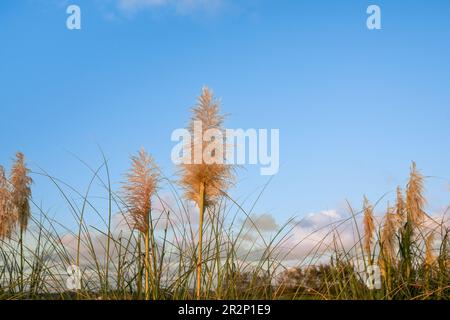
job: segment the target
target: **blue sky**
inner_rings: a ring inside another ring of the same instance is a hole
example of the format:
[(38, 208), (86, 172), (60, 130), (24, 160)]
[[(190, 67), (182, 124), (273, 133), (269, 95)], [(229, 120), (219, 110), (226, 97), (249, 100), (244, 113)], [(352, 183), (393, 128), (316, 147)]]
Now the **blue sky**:
[[(230, 114), (225, 125), (231, 128), (279, 128), (281, 166), (255, 210), (259, 213), (271, 213), (279, 223), (291, 216), (331, 209), (344, 210), (345, 198), (358, 207), (364, 194), (373, 200), (405, 183), (411, 161), (415, 160), (426, 175), (436, 176), (426, 183), (432, 212), (449, 204), (450, 114), (450, 3), (446, 1), (348, 1), (188, 0), (149, 1), (137, 0), (57, 1), (7, 0), (0, 3), (0, 163), (7, 167), (16, 150), (24, 151), (33, 170), (44, 169), (82, 191), (89, 182), (91, 175), (70, 152), (95, 167), (101, 163), (100, 145), (108, 158), (114, 184), (120, 182), (129, 164), (128, 157), (142, 146), (152, 153), (168, 176), (174, 177), (175, 169), (170, 160), (171, 132), (187, 124), (189, 113), (203, 85), (208, 85), (222, 100), (223, 111)], [(259, 175), (259, 167), (249, 167), (238, 171), (239, 182), (232, 192), (236, 199), (251, 195), (268, 180)], [(34, 199), (61, 215), (66, 214), (52, 184), (35, 176)], [(366, 27), (366, 9), (369, 4), (378, 4), (382, 11), (382, 30), (369, 31)], [(70, 31), (65, 28), (68, 4), (78, 4), (82, 11), (82, 30)]]

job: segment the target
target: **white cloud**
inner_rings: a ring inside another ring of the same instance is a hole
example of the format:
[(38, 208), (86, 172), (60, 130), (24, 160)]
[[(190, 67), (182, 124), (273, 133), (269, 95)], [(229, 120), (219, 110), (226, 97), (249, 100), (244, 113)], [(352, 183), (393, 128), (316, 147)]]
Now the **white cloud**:
[(298, 260), (308, 257), (322, 257), (324, 253), (334, 251), (335, 243), (341, 249), (349, 249), (354, 245), (355, 241), (352, 228), (352, 221), (349, 221), (335, 210), (328, 210), (315, 213), (311, 213), (301, 220), (296, 222), (293, 228), (291, 236), (283, 243), (280, 255), (283, 255), (283, 260)]
[(244, 224), (245, 222), (245, 228), (248, 229), (256, 229), (262, 232), (276, 231), (279, 227), (276, 222), (274, 217), (272, 215), (268, 214), (262, 214), (260, 215), (252, 214), (248, 220), (248, 218), (243, 221)]
[(327, 210), (317, 213), (312, 213), (308, 214), (305, 218), (300, 221), (299, 224), (300, 225), (305, 228), (310, 227), (319, 227), (324, 226), (333, 222), (334, 222), (342, 217), (338, 214), (336, 210)]
[[(353, 246), (355, 242), (352, 229), (352, 220), (342, 216), (335, 210), (320, 211), (322, 212), (308, 214), (300, 220), (294, 220), (282, 230), (273, 243), (276, 248), (273, 253), (275, 259), (285, 261), (295, 261), (299, 262), (303, 259), (313, 256), (324, 256), (325, 253), (333, 251), (333, 243), (334, 239), (338, 239), (340, 249), (344, 248), (347, 250)], [(280, 228), (273, 216), (268, 214), (251, 216), (253, 222), (262, 234), (256, 233), (254, 225), (251, 226), (246, 223), (246, 231), (243, 236), (243, 241), (239, 254), (247, 257), (248, 260), (259, 261), (266, 250), (264, 243), (260, 240), (262, 235), (267, 243), (271, 237), (275, 235)], [(252, 248), (249, 255), (248, 248)]]

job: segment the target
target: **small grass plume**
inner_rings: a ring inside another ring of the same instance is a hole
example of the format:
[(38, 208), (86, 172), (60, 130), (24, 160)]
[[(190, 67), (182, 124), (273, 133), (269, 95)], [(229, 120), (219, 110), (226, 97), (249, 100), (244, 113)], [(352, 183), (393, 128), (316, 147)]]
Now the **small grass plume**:
[(31, 196), (31, 185), (33, 181), (29, 176), (30, 171), (25, 164), (25, 157), (23, 153), (17, 151), (16, 157), (11, 170), (9, 182), (7, 179), (3, 167), (0, 168), (0, 239), (11, 237), (16, 226), (18, 225), (20, 233), (19, 243), (20, 247), (20, 259), (19, 270), (20, 278), (19, 285), (23, 292), (24, 284), (24, 268), (25, 260), (24, 253), (23, 236), (27, 229), (29, 220), (31, 216), (30, 204)]
[(395, 208), (397, 216), (400, 221), (400, 222), (404, 222), (406, 220), (405, 213), (405, 203), (402, 190), (400, 186), (398, 186), (396, 192), (396, 208)]
[(408, 222), (415, 227), (420, 226), (424, 219), (426, 214), (425, 215), (424, 207), (426, 203), (426, 200), (423, 194), (424, 192), (424, 178), (422, 174), (417, 170), (415, 161), (413, 162), (411, 167), (410, 178), (407, 186), (406, 197), (406, 204), (407, 218)]
[(424, 190), (424, 176), (417, 170), (416, 163), (412, 162), (409, 179), (406, 190), (406, 204), (405, 202), (406, 219), (401, 230), (400, 238), (401, 272), (408, 283), (414, 275), (414, 251), (417, 247), (416, 237), (421, 226), (426, 217), (424, 209), (426, 202), (426, 200), (423, 194)]
[(396, 264), (396, 235), (398, 228), (400, 222), (398, 216), (395, 212), (393, 208), (388, 205), (386, 214), (384, 218), (383, 226), (381, 231), (380, 248), (380, 252), (378, 261), (382, 273), (385, 278), (389, 277), (387, 273), (388, 273), (392, 267)]
[(367, 256), (368, 262), (370, 266), (373, 260), (372, 255), (372, 244), (375, 234), (375, 225), (373, 213), (373, 207), (370, 203), (368, 199), (364, 197), (363, 211), (364, 217), (363, 215), (364, 237), (364, 249)]
[[(197, 106), (192, 109), (193, 113), (189, 127), (192, 139), (191, 148), (191, 159), (195, 159), (194, 163), (181, 164), (181, 178), (180, 183), (185, 191), (186, 198), (195, 202), (199, 209), (199, 226), (198, 253), (196, 285), (196, 296), (199, 300), (201, 293), (202, 254), (203, 246), (203, 228), (205, 209), (214, 204), (217, 199), (230, 185), (234, 177), (231, 165), (222, 164), (225, 156), (224, 150), (212, 150), (211, 152), (215, 158), (223, 161), (217, 161), (213, 163), (206, 163), (203, 157), (206, 147), (206, 143), (203, 139), (204, 134), (207, 130), (212, 129), (224, 131), (222, 127), (224, 116), (219, 114), (220, 103), (214, 99), (213, 94), (207, 87), (204, 87), (201, 95), (198, 99)], [(197, 138), (196, 131), (196, 126), (201, 123), (201, 136)], [(199, 161), (195, 158), (201, 153), (202, 159)]]
[(132, 156), (132, 166), (127, 176), (127, 180), (123, 187), (124, 191), (124, 199), (126, 202), (128, 212), (132, 220), (133, 227), (139, 231), (144, 236), (145, 252), (145, 291), (146, 299), (150, 299), (150, 288), (151, 260), (150, 256), (152, 251), (149, 247), (154, 247), (152, 234), (153, 230), (151, 213), (152, 209), (152, 199), (157, 189), (160, 176), (159, 169), (152, 157), (146, 153), (145, 149), (141, 149), (137, 156)]
[(30, 170), (26, 167), (24, 154), (18, 152), (16, 155), (16, 160), (12, 167), (10, 180), (12, 188), (11, 196), (11, 200), (15, 210), (18, 217), (18, 221), (21, 233), (23, 233), (27, 228), (28, 224), (31, 214), (30, 208), (31, 188), (32, 180), (29, 176)]
[(388, 205), (387, 211), (384, 220), (381, 236), (382, 249), (383, 253), (389, 260), (393, 262), (395, 258), (396, 253), (395, 252), (395, 238), (398, 228), (400, 221), (398, 215), (395, 213), (393, 208)]
[(17, 222), (17, 212), (18, 211), (14, 210), (11, 198), (10, 186), (5, 173), (3, 166), (0, 166), (0, 240), (10, 238)]

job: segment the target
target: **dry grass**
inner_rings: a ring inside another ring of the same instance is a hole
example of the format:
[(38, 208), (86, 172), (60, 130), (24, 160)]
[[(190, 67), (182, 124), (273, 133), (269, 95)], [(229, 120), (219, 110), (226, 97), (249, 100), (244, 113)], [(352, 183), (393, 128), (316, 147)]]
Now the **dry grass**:
[(13, 205), (15, 210), (18, 217), (18, 221), (21, 232), (24, 232), (27, 228), (31, 213), (30, 208), (29, 200), (31, 196), (31, 188), (32, 180), (29, 176), (29, 172), (30, 170), (26, 167), (24, 154), (18, 152), (16, 155), (16, 160), (11, 170), (11, 176), (10, 180), (12, 188), (11, 199)]
[(4, 168), (0, 165), (0, 238), (10, 238), (17, 224), (21, 233), (26, 231), (31, 214), (29, 201), (31, 197), (31, 188), (32, 180), (29, 176), (30, 170), (26, 167), (24, 154), (18, 152), (14, 163), (11, 170), (10, 179), (6, 179), (6, 174)]
[(17, 211), (14, 209), (11, 197), (10, 186), (5, 174), (4, 168), (0, 165), (0, 239), (10, 238), (17, 222)]
[[(399, 186), (393, 194), (395, 206), (388, 205), (382, 219), (375, 214), (379, 200), (373, 206), (365, 196), (361, 210), (350, 209), (351, 216), (330, 224), (325, 234), (321, 229), (315, 230), (296, 243), (292, 243), (293, 233), (297, 225), (292, 218), (268, 237), (252, 220), (254, 203), (246, 210), (245, 205), (230, 198), (226, 192), (234, 180), (234, 167), (218, 163), (201, 162), (181, 165), (179, 184), (184, 191), (184, 197), (178, 196), (177, 185), (166, 179), (175, 199), (172, 205), (157, 195), (162, 174), (151, 156), (143, 150), (131, 158), (132, 163), (121, 192), (112, 190), (107, 160), (97, 169), (88, 167), (93, 176), (85, 194), (45, 172), (35, 174), (50, 181), (60, 193), (77, 224), (78, 233), (60, 223), (34, 202), (31, 196), (31, 178), (23, 154), (18, 153), (9, 178), (0, 165), (0, 299), (200, 299), (450, 299), (450, 249), (447, 210), (440, 222), (427, 215), (424, 191), (425, 179), (413, 162), (405, 194)], [(203, 123), (202, 132), (211, 128), (222, 131), (224, 117), (219, 113), (219, 104), (209, 89), (204, 88), (192, 115), (189, 131), (194, 134), (196, 120)], [(69, 292), (66, 285), (67, 275), (60, 272), (75, 263), (80, 268), (83, 280), (77, 293)], [(107, 210), (97, 208), (89, 190), (94, 181), (104, 188), (108, 202)], [(374, 289), (367, 286), (363, 275), (367, 275), (375, 263), (382, 269), (381, 287)], [(287, 264), (289, 254), (313, 237), (315, 242), (306, 253)], [(113, 212), (129, 221), (129, 229), (114, 232), (111, 224)], [(352, 244), (347, 246), (339, 233), (347, 227), (357, 231)], [(198, 209), (198, 225), (190, 220), (191, 214), (186, 201), (195, 204)], [(191, 152), (205, 150), (204, 141), (193, 140)], [(88, 213), (101, 221), (101, 226), (92, 226), (85, 220)], [(66, 238), (73, 238), (77, 245), (71, 247)], [(364, 259), (363, 271), (355, 265)], [(220, 151), (213, 156), (225, 156)], [(364, 235), (358, 232), (362, 224)], [(323, 239), (317, 239), (316, 234), (323, 235)]]
[(415, 161), (413, 162), (411, 167), (410, 178), (409, 182), (407, 186), (406, 196), (406, 200), (407, 220), (414, 226), (420, 226), (425, 218), (425, 214), (424, 207), (426, 203), (426, 199), (423, 195), (424, 187), (424, 178), (422, 174), (417, 170)]
[(380, 244), (380, 252), (379, 259), (378, 263), (382, 272), (385, 277), (387, 276), (387, 270), (388, 266), (395, 265), (397, 260), (396, 249), (397, 249), (396, 242), (396, 235), (398, 228), (400, 224), (400, 220), (397, 214), (395, 213), (393, 208), (388, 205), (386, 214), (384, 218), (384, 222), (381, 233)]
[(368, 198), (364, 197), (363, 211), (364, 213), (363, 221), (364, 231), (365, 236), (364, 237), (364, 247), (367, 257), (369, 264), (372, 264), (372, 243), (374, 238), (375, 232), (375, 225), (373, 213), (373, 206), (370, 204)]
[(151, 156), (147, 154), (145, 150), (141, 149), (137, 156), (132, 156), (132, 167), (130, 171), (126, 176), (127, 180), (123, 187), (124, 191), (124, 199), (127, 204), (128, 211), (132, 220), (133, 227), (138, 230), (143, 234), (147, 234), (150, 227), (150, 218), (152, 198), (156, 192), (160, 176), (159, 169)]

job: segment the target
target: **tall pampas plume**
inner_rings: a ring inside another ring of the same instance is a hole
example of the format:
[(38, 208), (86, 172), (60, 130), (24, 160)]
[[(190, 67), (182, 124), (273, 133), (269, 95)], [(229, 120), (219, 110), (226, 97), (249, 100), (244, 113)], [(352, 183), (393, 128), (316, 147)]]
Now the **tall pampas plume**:
[(368, 199), (364, 196), (363, 212), (364, 216), (363, 217), (364, 237), (364, 249), (368, 258), (369, 265), (373, 264), (372, 263), (372, 252), (371, 248), (375, 232), (375, 224), (373, 214), (373, 206), (370, 204)]
[[(207, 130), (214, 129), (224, 133), (223, 124), (224, 116), (219, 114), (220, 102), (214, 99), (213, 94), (207, 87), (203, 87), (201, 96), (198, 99), (197, 106), (192, 109), (192, 115), (188, 129), (191, 134), (192, 139), (191, 144), (191, 163), (181, 164), (181, 178), (180, 183), (185, 191), (186, 198), (195, 202), (198, 204), (203, 201), (206, 207), (214, 204), (216, 198), (222, 194), (222, 191), (228, 188), (233, 179), (232, 166), (217, 162), (211, 163), (206, 163), (203, 156), (208, 144), (202, 138)], [(214, 156), (218, 160), (224, 160), (225, 157), (224, 148)], [(196, 124), (201, 123), (201, 137), (196, 137), (195, 132)], [(204, 184), (204, 199), (201, 199), (199, 190)], [(194, 138), (200, 138), (200, 141)]]
[(26, 167), (24, 154), (18, 152), (16, 155), (16, 159), (11, 170), (11, 175), (10, 179), (11, 187), (11, 199), (13, 207), (16, 212), (21, 233), (23, 233), (27, 229), (29, 220), (31, 213), (30, 209), (31, 189), (32, 180), (29, 176), (30, 170)]
[(152, 198), (156, 191), (160, 177), (159, 169), (151, 156), (147, 154), (145, 150), (141, 149), (137, 155), (131, 157), (132, 163), (132, 167), (126, 176), (127, 180), (123, 186), (124, 198), (129, 216), (132, 221), (132, 226), (143, 235), (145, 244), (145, 289), (146, 299), (150, 299), (150, 243), (151, 221)]
[(424, 207), (426, 203), (426, 199), (423, 195), (424, 191), (424, 178), (422, 174), (417, 170), (415, 161), (413, 162), (411, 168), (409, 181), (407, 185), (406, 196), (406, 202), (407, 220), (411, 225), (415, 227), (420, 226), (425, 218), (425, 214)]
[[(199, 229), (198, 254), (196, 276), (196, 296), (199, 300), (201, 293), (202, 253), (203, 235), (203, 226), (205, 209), (214, 204), (216, 200), (230, 185), (234, 178), (233, 167), (224, 163), (225, 154), (224, 141), (221, 141), (223, 147), (218, 150), (213, 149), (215, 161), (207, 163), (203, 157), (207, 146), (206, 142), (202, 138), (207, 130), (212, 129), (223, 133), (224, 129), (222, 127), (224, 116), (219, 114), (220, 103), (214, 99), (213, 94), (207, 87), (204, 87), (201, 95), (198, 99), (197, 106), (192, 109), (192, 116), (188, 129), (191, 135), (191, 162), (180, 164), (180, 183), (184, 190), (186, 198), (195, 202), (199, 209)], [(196, 131), (200, 123), (201, 125), (201, 134), (199, 138)]]
[(9, 182), (7, 180), (4, 168), (0, 165), (0, 240), (7, 239), (11, 238), (11, 236), (18, 219), (16, 210), (14, 210), (12, 202)]

